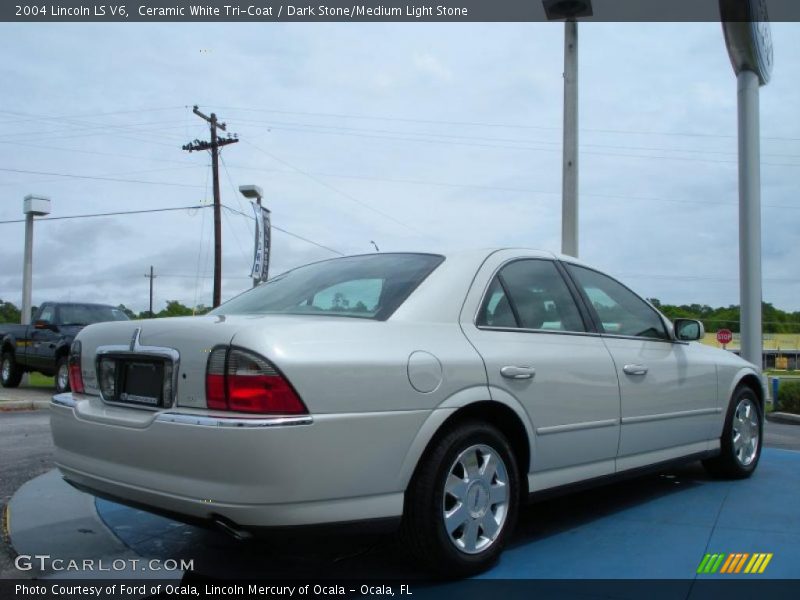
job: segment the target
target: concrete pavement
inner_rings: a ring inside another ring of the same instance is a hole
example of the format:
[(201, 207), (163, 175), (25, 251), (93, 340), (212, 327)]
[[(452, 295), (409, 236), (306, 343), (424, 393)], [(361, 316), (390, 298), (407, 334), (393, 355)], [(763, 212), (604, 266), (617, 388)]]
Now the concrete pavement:
[(43, 409), (48, 407), (50, 400), (55, 392), (53, 388), (31, 387), (21, 387), (17, 388), (4, 388), (0, 387), (0, 411), (17, 410), (28, 410)]

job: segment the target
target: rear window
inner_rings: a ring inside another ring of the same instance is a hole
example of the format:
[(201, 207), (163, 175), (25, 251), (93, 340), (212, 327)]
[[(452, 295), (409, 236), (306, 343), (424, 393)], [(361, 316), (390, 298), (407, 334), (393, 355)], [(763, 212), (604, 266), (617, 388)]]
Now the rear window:
[(115, 307), (100, 305), (64, 304), (59, 306), (61, 324), (66, 325), (87, 325), (100, 322), (129, 320), (126, 314), (121, 310)]
[(363, 318), (383, 320), (389, 317), (424, 279), (445, 259), (441, 255), (421, 254), (393, 254), (385, 253), (341, 258), (310, 264), (287, 272), (230, 300), (209, 314), (308, 314)]

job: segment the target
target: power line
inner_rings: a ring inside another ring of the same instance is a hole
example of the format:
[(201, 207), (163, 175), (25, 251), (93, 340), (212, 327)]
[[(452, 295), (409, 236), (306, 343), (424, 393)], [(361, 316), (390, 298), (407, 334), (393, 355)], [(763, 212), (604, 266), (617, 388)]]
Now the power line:
[[(345, 253), (320, 243), (314, 241), (272, 224), (271, 223), (271, 228), (295, 238), (341, 256), (345, 256)], [(254, 219), (255, 217), (242, 212), (232, 207), (222, 204), (222, 207), (231, 212), (242, 215), (250, 219)]]
[[(0, 144), (12, 144), (16, 146), (31, 147), (29, 148), (52, 150), (73, 153), (96, 155), (107, 157), (116, 157), (121, 158), (152, 161), (162, 163), (169, 163), (185, 165), (192, 165), (191, 161), (183, 160), (167, 159), (153, 156), (133, 155), (100, 151), (85, 150), (74, 148), (67, 148), (63, 147), (38, 144), (33, 144), (15, 141), (8, 141), (0, 140)], [(169, 147), (174, 148), (170, 143)]]
[(389, 214), (368, 204), (349, 194), (316, 177), (308, 172), (282, 159), (246, 140), (244, 142), (274, 160), (301, 174), (322, 186), (373, 212), (374, 212), (395, 223), (405, 228), (427, 237), (431, 237), (428, 234), (403, 222)]
[(20, 115), (28, 118), (21, 120), (13, 119), (18, 122), (45, 120), (60, 120), (82, 118), (91, 118), (127, 114), (149, 112), (153, 112), (182, 109), (186, 105), (179, 105), (177, 106), (161, 107), (114, 111), (98, 113), (99, 112), (90, 113), (86, 113), (78, 115), (35, 115), (28, 113), (20, 112), (16, 111), (0, 110), (3, 114)]
[[(488, 137), (414, 131), (410, 132), (395, 130), (362, 128), (306, 123), (298, 123), (274, 121), (263, 121), (248, 119), (241, 119), (242, 122), (248, 123), (263, 124), (271, 129), (280, 129), (295, 130), (299, 127), (301, 131), (334, 130), (340, 131), (318, 131), (322, 133), (336, 133), (345, 131), (359, 133), (397, 134), (405, 136), (427, 137), (477, 141), (520, 144), (539, 144), (560, 147), (561, 141), (556, 141), (529, 139)], [(717, 154), (725, 156), (737, 156), (736, 152), (712, 150), (699, 150), (680, 148), (646, 147), (582, 143), (580, 147), (599, 148), (605, 148), (654, 152), (679, 152), (695, 154)], [(784, 158), (800, 158), (798, 154), (772, 153), (762, 153), (761, 156)], [(405, 138), (390, 138), (394, 139), (407, 139)]]
[(47, 176), (68, 178), (118, 182), (157, 185), (192, 188), (201, 188), (202, 186), (191, 184), (185, 184), (174, 182), (163, 182), (144, 180), (127, 179), (99, 176), (81, 175), (62, 173), (39, 171), (5, 168), (0, 167), (0, 171), (24, 174), (30, 174)]
[[(209, 208), (213, 206), (208, 204), (206, 205), (198, 205), (178, 207), (147, 209), (128, 211), (119, 211), (103, 213), (91, 213), (87, 214), (37, 218), (35, 222), (88, 218), (105, 217), (137, 214), (154, 213), (187, 210), (195, 210)], [(338, 255), (345, 256), (343, 252), (330, 247), (280, 227), (273, 225), (272, 228), (285, 234)], [(225, 209), (252, 219), (255, 217), (223, 204), (221, 206)], [(0, 221), (0, 225), (4, 224), (21, 223), (25, 222), (25, 219), (18, 219), (14, 220), (6, 220)]]
[[(193, 210), (207, 208), (211, 205), (195, 205), (193, 206), (176, 207), (152, 209), (147, 209), (128, 211), (120, 211), (104, 213), (93, 213), (87, 214), (37, 218), (36, 222), (74, 219), (83, 218), (108, 217), (113, 216), (165, 212), (184, 210)], [(8, 220), (0, 221), (0, 224), (8, 224), (25, 222), (25, 219), (18, 219), (16, 220)]]
[[(387, 135), (317, 130), (277, 126), (263, 126), (266, 128), (315, 134), (332, 135), (378, 139), (387, 139), (406, 142), (439, 144), (443, 145), (521, 150), (555, 153), (562, 152), (557, 148), (546, 148), (527, 145), (517, 145), (456, 141), (444, 139), (432, 139), (416, 137), (403, 137)], [(615, 153), (580, 150), (581, 155), (593, 155), (605, 157), (617, 157), (643, 159), (687, 161), (694, 162), (702, 162), (718, 164), (737, 164), (737, 160), (726, 160), (706, 158)], [(766, 166), (789, 167), (800, 167), (800, 163), (773, 163), (763, 161), (759, 164)], [(520, 144), (525, 144), (525, 141), (520, 141)], [(536, 143), (548, 143), (546, 142), (532, 142)]]
[[(261, 112), (275, 114), (297, 115), (364, 120), (406, 122), (443, 125), (488, 127), (492, 128), (525, 129), (556, 131), (561, 131), (561, 127), (549, 126), (539, 126), (527, 124), (500, 123), (465, 121), (453, 121), (430, 119), (422, 119), (403, 117), (377, 116), (317, 112), (307, 111), (291, 111), (272, 109), (237, 107), (220, 107), (229, 110), (238, 110), (248, 112)], [(676, 132), (612, 129), (581, 128), (580, 132), (612, 133), (617, 134), (654, 135), (711, 138), (735, 138), (735, 135), (704, 132)], [(785, 141), (800, 141), (800, 137), (770, 136), (763, 136), (762, 139)]]
[[(319, 177), (327, 177), (341, 179), (348, 179), (385, 182), (397, 184), (459, 188), (546, 195), (561, 196), (561, 191), (552, 191), (523, 187), (474, 184), (469, 183), (383, 177), (308, 171)], [(733, 207), (739, 206), (737, 202), (732, 202), (708, 200), (689, 200), (634, 196), (619, 194), (603, 194), (587, 192), (581, 192), (581, 196), (626, 200), (631, 200), (661, 203), (661, 202), (697, 205), (717, 205)], [(292, 170), (238, 165), (230, 165), (231, 168), (259, 171), (266, 171), (287, 174), (294, 174)], [(800, 206), (761, 204), (765, 208), (770, 208), (794, 210), (800, 210)]]

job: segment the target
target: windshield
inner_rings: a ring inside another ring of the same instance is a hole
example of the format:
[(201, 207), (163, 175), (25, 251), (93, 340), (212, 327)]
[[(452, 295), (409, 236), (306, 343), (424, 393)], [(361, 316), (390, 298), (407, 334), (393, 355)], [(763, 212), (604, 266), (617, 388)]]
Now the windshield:
[(441, 255), (419, 254), (374, 254), (330, 260), (311, 264), (287, 272), (232, 299), (214, 310), (209, 314), (308, 314), (353, 317), (383, 320), (389, 317), (424, 279), (445, 259)]
[(64, 304), (59, 307), (60, 315), (60, 322), (64, 325), (87, 325), (100, 322), (129, 320), (125, 313), (121, 310), (115, 307), (100, 305)]

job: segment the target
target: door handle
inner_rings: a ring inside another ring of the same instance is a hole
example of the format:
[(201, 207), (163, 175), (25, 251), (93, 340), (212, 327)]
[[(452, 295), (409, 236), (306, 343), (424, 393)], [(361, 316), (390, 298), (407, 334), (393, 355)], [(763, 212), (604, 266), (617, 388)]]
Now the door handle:
[(627, 375), (642, 376), (648, 373), (648, 369), (646, 366), (639, 364), (628, 364), (623, 367), (623, 370)]
[(511, 379), (532, 379), (535, 375), (535, 369), (532, 367), (506, 366), (500, 369), (501, 376)]

